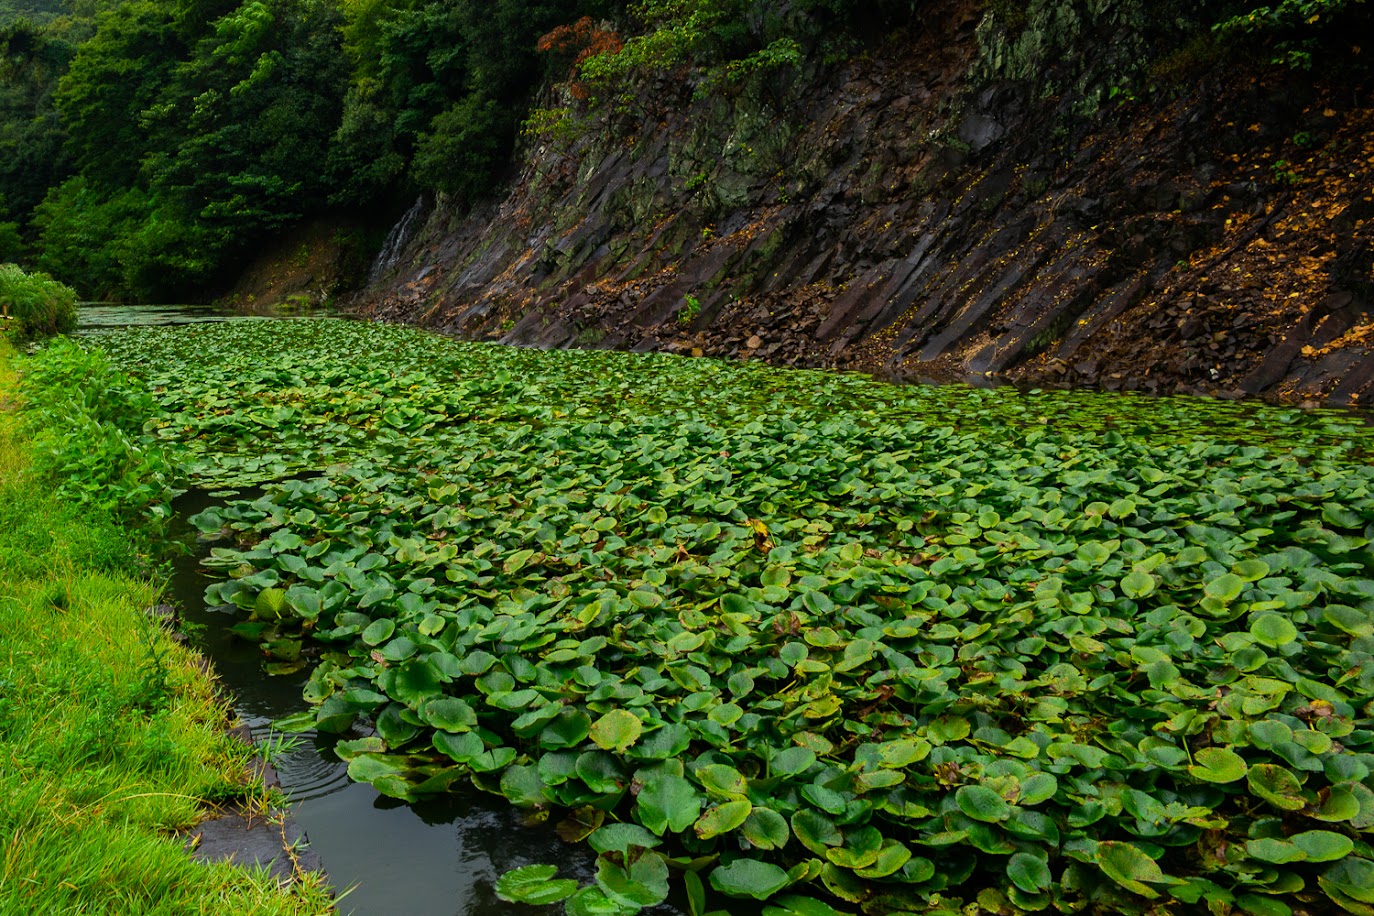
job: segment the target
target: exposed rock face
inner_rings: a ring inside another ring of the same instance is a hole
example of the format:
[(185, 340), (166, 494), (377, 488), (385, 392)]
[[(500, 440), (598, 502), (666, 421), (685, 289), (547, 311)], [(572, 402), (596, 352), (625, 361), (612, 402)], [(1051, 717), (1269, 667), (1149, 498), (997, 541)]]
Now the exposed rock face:
[(761, 78), (729, 98), (691, 99), (668, 83), (645, 95), (656, 106), (614, 118), (571, 143), (532, 149), (520, 179), (501, 203), (458, 217), (440, 203), (389, 272), (362, 294), (361, 303), (376, 318), (419, 322), (470, 337), (547, 347), (591, 346), (674, 351), (876, 371), (900, 377), (997, 378), (1027, 383), (1215, 392), (1362, 403), (1374, 386), (1374, 112), (1368, 94), (1283, 74), (1241, 79), (1220, 66), (1161, 101), (1111, 103), (1091, 118), (1025, 84), (971, 82), (978, 18), (967, 5), (951, 1), (943, 19), (824, 76)]

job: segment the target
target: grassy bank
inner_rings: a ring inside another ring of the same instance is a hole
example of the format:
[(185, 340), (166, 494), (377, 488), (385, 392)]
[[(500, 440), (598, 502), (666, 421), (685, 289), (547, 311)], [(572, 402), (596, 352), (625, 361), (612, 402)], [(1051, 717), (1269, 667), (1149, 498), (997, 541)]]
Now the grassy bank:
[(222, 733), (227, 711), (190, 654), (149, 623), (142, 610), (158, 600), (157, 588), (132, 572), (139, 564), (133, 543), (109, 507), (81, 506), (34, 467), (36, 448), (20, 421), (15, 353), (0, 338), (0, 847), (0, 914), (318, 913), (329, 909), (326, 895), (311, 887), (288, 897), (269, 880), (229, 866), (204, 866), (191, 861), (174, 832), (202, 820), (208, 804), (265, 801), (260, 789), (242, 784), (249, 751)]

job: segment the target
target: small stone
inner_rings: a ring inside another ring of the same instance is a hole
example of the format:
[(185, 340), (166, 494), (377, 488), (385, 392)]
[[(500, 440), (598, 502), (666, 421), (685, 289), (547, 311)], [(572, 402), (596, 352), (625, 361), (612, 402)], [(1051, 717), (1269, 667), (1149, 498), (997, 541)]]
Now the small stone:
[(691, 351), (691, 355), (694, 357), (701, 357), (705, 354), (701, 347), (694, 347)]
[(758, 350), (762, 345), (762, 341), (761, 337), (757, 335), (752, 335), (746, 342), (747, 347), (752, 350)]
[(175, 608), (168, 604), (160, 604), (145, 609), (144, 613), (150, 619), (170, 628), (176, 625), (177, 619), (177, 613)]

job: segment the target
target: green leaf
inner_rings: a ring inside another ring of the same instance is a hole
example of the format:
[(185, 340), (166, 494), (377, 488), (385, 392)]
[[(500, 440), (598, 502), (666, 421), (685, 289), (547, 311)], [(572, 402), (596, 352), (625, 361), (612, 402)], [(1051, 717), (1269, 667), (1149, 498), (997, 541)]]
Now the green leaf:
[(764, 908), (762, 916), (844, 916), (828, 904), (808, 897), (802, 897), (794, 895), (786, 895), (772, 901), (772, 905)]
[(1319, 886), (1340, 903), (1342, 895), (1364, 904), (1374, 904), (1374, 863), (1367, 859), (1350, 856), (1334, 865), (1318, 877)]
[(932, 721), (927, 728), (927, 736), (931, 741), (942, 744), (964, 739), (970, 734), (971, 727), (967, 719), (961, 718), (943, 718)]
[(712, 870), (709, 877), (710, 884), (718, 891), (732, 897), (749, 897), (759, 900), (765, 900), (790, 883), (786, 871), (771, 863), (747, 858), (740, 858), (728, 864), (719, 866)]
[(632, 756), (638, 759), (663, 760), (674, 758), (683, 753), (690, 745), (691, 733), (686, 726), (676, 723), (671, 723), (650, 732), (642, 737), (633, 747), (630, 752)]
[(790, 821), (793, 833), (804, 846), (818, 856), (825, 856), (830, 847), (837, 847), (843, 844), (843, 835), (833, 821), (818, 812), (802, 809), (793, 814)]
[(1249, 768), (1247, 775), (1248, 785), (1254, 794), (1280, 809), (1294, 811), (1301, 809), (1306, 805), (1306, 799), (1302, 794), (1300, 782), (1292, 772), (1281, 766), (1270, 764), (1255, 764)]
[(1015, 886), (1028, 893), (1040, 893), (1049, 889), (1052, 883), (1052, 876), (1049, 868), (1043, 860), (1029, 853), (1019, 852), (1012, 855), (1008, 861), (1007, 872), (1009, 878)]
[(467, 765), (477, 772), (492, 772), (503, 769), (516, 759), (517, 754), (516, 749), (502, 746), (483, 751), (467, 761)]
[(874, 827), (870, 825), (862, 827), (847, 829), (844, 835), (844, 845), (840, 848), (827, 850), (825, 856), (833, 863), (844, 868), (855, 869), (869, 867), (876, 862), (882, 849), (883, 839), (882, 834)]
[(706, 912), (706, 894), (704, 885), (698, 872), (689, 870), (684, 873), (684, 883), (686, 888), (689, 905), (690, 916), (703, 916)]
[(877, 856), (871, 864), (857, 869), (855, 873), (864, 878), (875, 880), (885, 878), (893, 874), (903, 867), (911, 858), (911, 852), (902, 842), (892, 839), (884, 839)]
[(366, 627), (361, 635), (363, 642), (370, 646), (377, 646), (389, 640), (395, 631), (395, 623), (392, 619), (383, 618), (373, 622)]
[(617, 709), (607, 713), (591, 725), (590, 738), (598, 746), (606, 750), (623, 752), (638, 740), (643, 730), (643, 724), (637, 716), (625, 710)]
[(583, 711), (570, 706), (565, 706), (554, 719), (547, 724), (539, 734), (539, 744), (548, 749), (574, 748), (587, 738), (590, 732), (591, 720)]
[(1053, 798), (1058, 790), (1058, 780), (1050, 773), (1038, 773), (1023, 781), (1020, 786), (1020, 792), (1016, 800), (1021, 806), (1033, 806)]
[(477, 726), (477, 717), (471, 706), (460, 698), (448, 696), (430, 700), (423, 705), (421, 715), (427, 724), (442, 730), (455, 733), (466, 731)]
[(518, 807), (542, 807), (552, 799), (535, 766), (510, 766), (503, 772), (500, 784), (502, 793), (510, 802)]
[(1339, 822), (1352, 821), (1360, 814), (1361, 806), (1352, 789), (1338, 785), (1332, 787), (1326, 799), (1314, 814), (1317, 819), (1330, 822)]
[(497, 896), (504, 901), (540, 906), (552, 904), (570, 897), (578, 888), (578, 882), (566, 879), (550, 881), (557, 872), (556, 866), (534, 865), (509, 870), (498, 879), (495, 886)]
[(816, 763), (816, 755), (811, 749), (799, 747), (791, 747), (776, 753), (770, 758), (770, 770), (774, 775), (789, 776), (799, 775), (807, 770)]
[(1259, 860), (1276, 864), (1284, 864), (1307, 860), (1307, 854), (1293, 843), (1271, 838), (1261, 838), (1248, 841), (1246, 845), (1247, 852), (1251, 857)]
[(528, 549), (523, 549), (514, 553), (504, 561), (503, 568), (506, 575), (513, 575), (522, 569), (525, 565), (534, 555), (535, 551)]
[(627, 823), (616, 823), (603, 826), (590, 834), (589, 843), (597, 852), (604, 853), (616, 852), (623, 857), (628, 857), (631, 849), (650, 849), (661, 845), (661, 840), (639, 825)]
[(754, 847), (767, 850), (782, 849), (790, 838), (790, 833), (786, 819), (781, 814), (767, 807), (753, 807), (741, 827), (741, 833)]
[(1224, 604), (1229, 604), (1239, 597), (1247, 585), (1246, 581), (1239, 576), (1232, 573), (1226, 573), (1208, 582), (1204, 588), (1204, 594)]
[(637, 905), (628, 905), (616, 902), (607, 897), (599, 886), (588, 886), (579, 890), (565, 901), (565, 916), (632, 916), (642, 909)]
[(1354, 847), (1354, 842), (1347, 836), (1329, 831), (1315, 830), (1296, 834), (1290, 837), (1289, 841), (1304, 853), (1309, 861), (1318, 862), (1336, 861), (1350, 854)]
[(590, 751), (578, 756), (576, 770), (578, 775), (593, 792), (608, 794), (619, 792), (626, 788), (627, 780), (624, 771), (617, 760), (611, 754), (600, 751)]
[(1099, 867), (1109, 878), (1132, 892), (1150, 899), (1156, 899), (1161, 895), (1148, 883), (1174, 885), (1184, 882), (1164, 874), (1156, 862), (1134, 845), (1128, 842), (1106, 841), (1098, 843), (1094, 858)]
[(661, 837), (667, 831), (677, 834), (683, 832), (696, 821), (701, 811), (703, 799), (692, 784), (684, 778), (668, 774), (658, 773), (646, 780), (637, 798), (638, 821)]
[(722, 803), (705, 811), (696, 822), (694, 829), (697, 836), (701, 839), (708, 839), (733, 830), (741, 826), (752, 811), (752, 804), (746, 799)]
[(1256, 617), (1250, 627), (1250, 633), (1260, 644), (1272, 648), (1276, 648), (1290, 643), (1297, 639), (1298, 632), (1295, 626), (1288, 620), (1274, 613), (1265, 613)]
[(1227, 783), (1236, 781), (1244, 777), (1247, 772), (1246, 762), (1237, 754), (1229, 749), (1212, 747), (1201, 749), (1194, 754), (1197, 763), (1188, 767), (1188, 771), (1194, 778), (1213, 783)]
[(444, 731), (439, 731), (434, 734), (432, 741), (434, 748), (459, 763), (467, 763), (483, 752), (484, 744), (479, 736), (470, 732), (455, 735)]
[(994, 823), (1005, 820), (1010, 816), (1010, 808), (1004, 798), (994, 790), (978, 785), (961, 786), (955, 793), (956, 804), (965, 815), (979, 821)]
[(1236, 902), (1242, 912), (1250, 916), (1293, 916), (1293, 910), (1281, 900), (1255, 894), (1244, 894), (1236, 897)]
[(663, 856), (655, 852), (645, 852), (626, 866), (620, 862), (613, 862), (605, 855), (598, 857), (597, 883), (609, 899), (623, 904), (644, 907), (654, 906), (666, 899), (668, 892), (668, 866)]
[(721, 764), (710, 764), (699, 768), (696, 775), (703, 787), (713, 796), (724, 799), (734, 799), (744, 797), (747, 792), (747, 783), (743, 775), (733, 767)]
[(1122, 592), (1129, 598), (1136, 599), (1146, 597), (1154, 592), (1156, 587), (1156, 579), (1148, 573), (1137, 571), (1133, 571), (1121, 579)]

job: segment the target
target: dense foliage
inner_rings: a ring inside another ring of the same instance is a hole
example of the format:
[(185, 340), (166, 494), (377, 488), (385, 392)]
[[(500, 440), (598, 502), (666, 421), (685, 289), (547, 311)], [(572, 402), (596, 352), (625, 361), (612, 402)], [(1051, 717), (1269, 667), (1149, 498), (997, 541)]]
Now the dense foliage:
[(0, 330), (12, 332), (18, 339), (48, 335), (70, 331), (76, 324), (76, 296), (72, 289), (41, 273), (26, 273), (15, 264), (0, 264), (0, 312), (9, 320), (0, 325)]
[[(443, 192), (464, 203), (485, 197), (508, 171), (519, 128), (527, 119), (532, 133), (569, 126), (573, 109), (641, 112), (637, 94), (689, 90), (699, 96), (734, 92), (748, 80), (805, 78), (823, 65), (922, 24), (924, 5), (916, 0), (804, 0), (782, 5), (755, 0), (575, 0), (458, 0), (74, 0), (65, 4), (4, 0), (0, 10), (0, 258), (24, 257), (88, 295), (163, 299), (202, 294), (229, 279), (243, 255), (286, 226), (343, 208), (392, 214), (423, 192)], [(990, 2), (981, 35), (987, 76), (1043, 80), (1047, 92), (1069, 85), (1088, 95), (1108, 91), (1056, 73), (1078, 58), (1101, 58), (1096, 69), (1119, 81), (1194, 33), (1253, 43), (1289, 62), (1310, 63), (1322, 41), (1369, 17), (1361, 0), (1284, 0), (1271, 8), (1220, 0), (1201, 4), (1041, 0), (1025, 5)], [(540, 84), (563, 80), (569, 100), (527, 115)]]
[(67, 5), (63, 0), (0, 0), (0, 25), (19, 20), (34, 22), (48, 21), (62, 14)]
[(339, 744), (354, 777), (404, 799), (467, 781), (557, 819), (565, 838), (586, 838), (600, 854), (596, 883), (581, 888), (546, 868), (511, 872), (497, 889), (510, 899), (566, 903), (568, 913), (632, 913), (663, 899), (671, 880), (684, 880), (694, 914), (711, 908), (705, 893), (769, 900), (769, 914), (954, 912), (975, 899), (987, 911), (1145, 912), (1157, 905), (1262, 915), (1341, 908), (1363, 914), (1374, 897), (1374, 718), (1371, 431), (1344, 415), (1172, 399), (887, 387), (861, 379), (647, 355), (520, 352), (370, 325), (289, 323), (132, 332), (101, 344), (150, 388), (157, 410), (148, 428), (199, 486), (237, 486), (277, 477), (258, 499), (233, 499), (194, 520), (209, 535), (227, 538), (207, 562), (226, 577), (208, 596), (242, 609), (238, 632), (293, 669), (309, 644), (326, 650), (308, 685), (311, 727), (367, 734)]
[(64, 339), (54, 342), (28, 368), (22, 381), (29, 404), (25, 414), (26, 431), (32, 443), (34, 473), (50, 484), (61, 499), (71, 505), (98, 512), (155, 535), (170, 516), (172, 469), (158, 447), (143, 433), (143, 425), (154, 413), (155, 402), (143, 385), (112, 369), (105, 356)]

